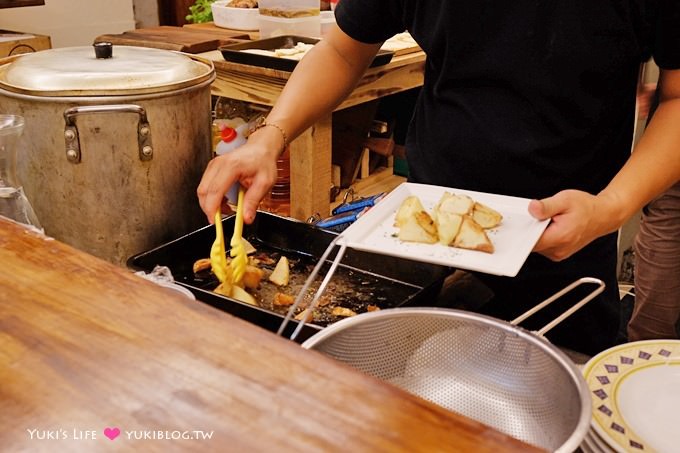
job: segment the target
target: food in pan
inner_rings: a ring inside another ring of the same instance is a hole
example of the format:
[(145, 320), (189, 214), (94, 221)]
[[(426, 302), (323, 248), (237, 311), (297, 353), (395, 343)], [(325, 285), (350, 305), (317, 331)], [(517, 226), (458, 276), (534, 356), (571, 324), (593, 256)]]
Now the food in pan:
[(305, 308), (296, 315), (295, 315), (294, 319), (298, 321), (302, 321), (303, 320), (308, 323), (314, 321), (314, 319), (313, 312), (306, 308)]
[(357, 313), (347, 308), (343, 307), (334, 307), (332, 310), (332, 314), (336, 316), (346, 317), (350, 317), (358, 315), (357, 314)]
[(278, 286), (286, 286), (289, 282), (290, 272), (288, 259), (284, 256), (281, 256), (274, 270), (269, 277), (269, 281), (273, 283)]
[(231, 297), (232, 289), (233, 285), (229, 282), (223, 282), (218, 285), (213, 291), (217, 293), (228, 297)]
[[(220, 284), (212, 289), (215, 293), (285, 315), (305, 283), (314, 263), (300, 257), (291, 258), (279, 252), (258, 251), (253, 248), (254, 252), (249, 255), (242, 287), (238, 287)], [(343, 318), (367, 311), (379, 310), (375, 303), (387, 303), (385, 296), (381, 294), (382, 286), (377, 291), (372, 276), (362, 276), (359, 282), (352, 271), (339, 269), (325, 292), (319, 298), (316, 308), (311, 312), (307, 307), (315, 295), (319, 282), (315, 282), (311, 285), (297, 310), (294, 318), (299, 321), (306, 317), (306, 322), (325, 325)], [(213, 282), (217, 279), (212, 273), (211, 268), (202, 264), (206, 259), (198, 259), (193, 266), (195, 278), (208, 282)]]
[(242, 243), (243, 243), (246, 255), (250, 255), (257, 251), (256, 250), (254, 246), (247, 240), (244, 238), (242, 238)]
[(246, 267), (244, 275), (242, 280), (245, 288), (252, 289), (256, 289), (259, 285), (264, 275), (264, 271), (256, 266), (249, 263)]
[(239, 287), (241, 286), (234, 285), (232, 289), (231, 297), (240, 301), (247, 303), (247, 304), (256, 306), (258, 305), (254, 297), (248, 292), (243, 288)]
[[(224, 296), (231, 297), (242, 302), (252, 305), (258, 306), (256, 299), (247, 291), (257, 289), (264, 275), (264, 271), (253, 264), (253, 260), (249, 260), (251, 264), (247, 264), (242, 281), (239, 286), (234, 284), (230, 281), (226, 281), (219, 284), (213, 291)], [(203, 258), (196, 261), (193, 267), (195, 274), (211, 268), (206, 268), (201, 264), (207, 259)], [(227, 265), (229, 265), (230, 258), (227, 258)]]
[(284, 293), (277, 292), (274, 296), (273, 305), (278, 306), (288, 306), (293, 305), (294, 301), (295, 301), (295, 297), (292, 296)]
[(270, 50), (253, 48), (249, 49), (242, 49), (241, 52), (250, 53), (265, 56), (279, 58), (284, 58), (296, 60), (301, 60), (314, 45), (301, 42), (297, 42), (294, 47), (288, 47)]
[(210, 258), (203, 258), (194, 262), (193, 267), (193, 271), (194, 273), (198, 273), (200, 272), (211, 268), (211, 263)]
[(431, 216), (424, 208), (419, 198), (415, 196), (409, 196), (402, 202), (395, 215), (395, 225), (398, 229), (397, 237), (403, 241), (433, 244), (438, 242), (444, 245), (490, 253), (494, 253), (494, 247), (485, 230), (499, 226), (502, 221), (502, 214), (466, 195), (445, 192), (435, 206)]

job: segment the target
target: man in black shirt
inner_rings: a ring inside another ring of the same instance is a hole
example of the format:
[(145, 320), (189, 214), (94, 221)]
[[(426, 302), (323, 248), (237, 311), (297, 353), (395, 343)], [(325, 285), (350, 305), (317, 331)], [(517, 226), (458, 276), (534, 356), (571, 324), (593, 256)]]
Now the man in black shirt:
[[(530, 213), (539, 219), (553, 218), (517, 278), (504, 278), (478, 274), (496, 296), (482, 311), (509, 320), (581, 276), (599, 277), (607, 283), (607, 291), (557, 328), (549, 337), (555, 342), (591, 354), (613, 345), (619, 325), (616, 268), (616, 230), (647, 201), (680, 178), (680, 18), (680, 3), (674, 0), (516, 1), (341, 0), (336, 9), (337, 26), (297, 67), (266, 122), (273, 126), (259, 129), (239, 152), (218, 159), (209, 166), (197, 191), (203, 208), (210, 220), (226, 188), (238, 179), (250, 186), (246, 196), (245, 219), (252, 222), (257, 204), (274, 180), (274, 159), (284, 143), (312, 125), (316, 117), (333, 109), (355, 84), (385, 39), (407, 29), (426, 53), (425, 79), (406, 142), (411, 181), (530, 198)], [(652, 56), (661, 69), (661, 106), (634, 154), (630, 157), (639, 64)], [(318, 84), (321, 75), (332, 75), (332, 83)], [(315, 86), (315, 96), (309, 96), (308, 86)]]

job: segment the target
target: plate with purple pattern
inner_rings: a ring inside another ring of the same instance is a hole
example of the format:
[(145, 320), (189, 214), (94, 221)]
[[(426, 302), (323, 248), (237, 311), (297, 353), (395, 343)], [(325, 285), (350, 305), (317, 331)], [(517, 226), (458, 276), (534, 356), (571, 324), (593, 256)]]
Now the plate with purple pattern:
[(589, 360), (582, 371), (591, 391), (593, 406), (592, 429), (616, 452), (658, 452), (677, 451), (680, 444), (680, 431), (677, 420), (680, 409), (680, 340), (649, 340), (623, 344), (604, 351)]

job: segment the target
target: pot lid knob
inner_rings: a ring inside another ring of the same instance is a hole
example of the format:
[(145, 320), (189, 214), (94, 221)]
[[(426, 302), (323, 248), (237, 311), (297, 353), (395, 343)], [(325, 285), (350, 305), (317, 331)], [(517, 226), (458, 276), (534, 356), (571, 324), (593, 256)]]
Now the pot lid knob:
[(113, 43), (109, 42), (95, 42), (93, 45), (95, 51), (95, 55), (97, 59), (105, 59), (112, 58)]

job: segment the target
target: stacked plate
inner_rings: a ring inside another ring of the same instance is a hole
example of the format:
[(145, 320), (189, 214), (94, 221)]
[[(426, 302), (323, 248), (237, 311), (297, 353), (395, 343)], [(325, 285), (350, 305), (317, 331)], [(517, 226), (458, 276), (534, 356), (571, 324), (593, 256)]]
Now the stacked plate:
[(680, 410), (680, 340), (650, 340), (624, 344), (607, 350), (589, 360), (583, 370), (585, 379), (591, 391), (593, 410), (591, 428), (587, 434), (581, 447), (585, 453), (617, 452), (680, 452), (680, 426), (677, 421)]

